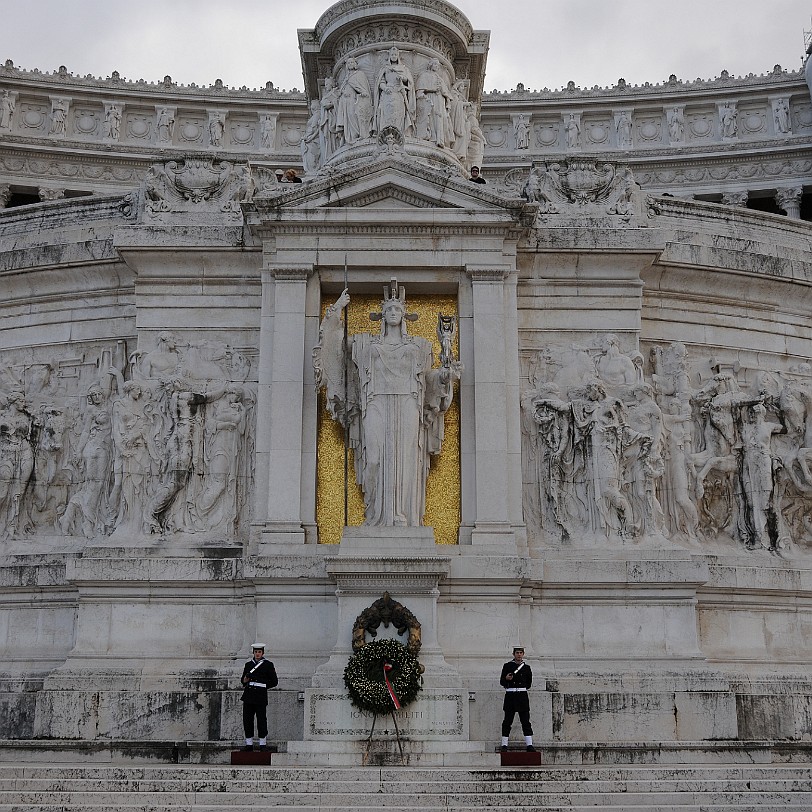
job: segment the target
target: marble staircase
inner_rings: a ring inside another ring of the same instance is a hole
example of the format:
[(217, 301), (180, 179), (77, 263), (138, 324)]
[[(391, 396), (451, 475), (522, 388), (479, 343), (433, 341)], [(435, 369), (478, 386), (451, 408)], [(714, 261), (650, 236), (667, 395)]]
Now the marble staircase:
[(324, 768), (195, 766), (38, 764), (0, 764), (0, 812), (240, 812), (272, 809), (276, 812), (302, 812), (306, 810), (385, 810), (391, 812), (509, 808), (566, 812), (762, 812), (809, 812), (812, 808), (812, 764), (786, 764), (559, 766), (525, 769)]

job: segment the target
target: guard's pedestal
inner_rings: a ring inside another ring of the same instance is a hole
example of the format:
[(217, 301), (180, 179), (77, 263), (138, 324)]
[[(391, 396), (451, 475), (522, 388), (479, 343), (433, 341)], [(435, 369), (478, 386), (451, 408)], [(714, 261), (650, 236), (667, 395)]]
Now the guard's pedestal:
[(529, 767), (541, 765), (541, 753), (537, 751), (528, 752), (525, 750), (508, 750), (500, 753), (501, 760), (500, 763), (502, 767), (508, 767), (527, 766)]
[(246, 751), (238, 750), (231, 752), (231, 765), (236, 766), (269, 766), (271, 762), (272, 751)]
[[(352, 707), (343, 679), (344, 670), (352, 654), (352, 633), (357, 617), (386, 592), (414, 614), (421, 625), (421, 649), (418, 657), (424, 667), (423, 688), (413, 702), (395, 714), (401, 743), (408, 743), (410, 753), (425, 756), (434, 743), (441, 751), (469, 741), (467, 692), (463, 692), (458, 671), (446, 662), (437, 640), (437, 612), (438, 584), (448, 574), (451, 559), (436, 546), (432, 528), (380, 528), (346, 527), (337, 555), (327, 558), (327, 572), (335, 580), (338, 605), (338, 637), (329, 660), (316, 671), (310, 688), (305, 691), (304, 742), (289, 742), (288, 754), (295, 753), (302, 762), (329, 753), (333, 762), (342, 757), (352, 763), (361, 763), (375, 750), (382, 762), (401, 763), (395, 726), (391, 715), (378, 716), (371, 742), (373, 716)], [(380, 625), (376, 639), (399, 636), (395, 628)]]

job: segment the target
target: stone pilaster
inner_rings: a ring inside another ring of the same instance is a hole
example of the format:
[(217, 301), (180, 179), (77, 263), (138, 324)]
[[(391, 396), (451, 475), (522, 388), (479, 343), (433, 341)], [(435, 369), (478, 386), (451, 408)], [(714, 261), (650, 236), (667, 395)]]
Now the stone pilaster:
[(486, 545), (515, 543), (514, 525), (521, 522), (520, 495), (521, 491), (520, 437), (518, 424), (513, 420), (513, 413), (518, 414), (518, 329), (515, 315), (516, 277), (510, 266), (468, 266), (466, 270), (472, 281), (472, 318), (474, 407), (474, 438), (475, 514), (473, 518), (472, 545)]
[(302, 420), (304, 393), (304, 369), (310, 362), (310, 352), (306, 345), (305, 317), (307, 281), (313, 269), (311, 265), (291, 266), (270, 266), (263, 270), (258, 405), (257, 403), (256, 493), (254, 534), (261, 542), (304, 543), (305, 535), (302, 525)]
[(11, 196), (11, 190), (9, 184), (0, 184), (0, 209), (4, 209), (6, 207)]

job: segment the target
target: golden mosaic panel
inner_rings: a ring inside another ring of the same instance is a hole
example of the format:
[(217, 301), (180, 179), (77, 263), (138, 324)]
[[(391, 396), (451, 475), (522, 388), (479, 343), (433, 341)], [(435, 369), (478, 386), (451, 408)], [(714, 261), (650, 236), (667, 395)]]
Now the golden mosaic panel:
[[(433, 459), (427, 483), (425, 524), (434, 528), (436, 543), (456, 545), (461, 518), (460, 431), (459, 386), (457, 382), (453, 402), (445, 416), (445, 436), (441, 454)], [(344, 456), (343, 429), (327, 414), (323, 390), (319, 396), (319, 421), (317, 439), (317, 474), (316, 515), (320, 543), (336, 544), (340, 542), (344, 521)], [(457, 315), (457, 301), (455, 296), (409, 296), (407, 288), (407, 311), (419, 314), (419, 319), (408, 323), (409, 333), (432, 341), (436, 367), (439, 363), (440, 347), (436, 333), (438, 313)], [(348, 331), (350, 335), (361, 332), (375, 332), (380, 324), (369, 320), (369, 314), (380, 310), (381, 296), (353, 296), (348, 309)], [(353, 456), (350, 451), (349, 467), (348, 522), (350, 526), (362, 525), (364, 519), (363, 494), (355, 479)], [(454, 347), (455, 356), (459, 356), (458, 335)], [(323, 302), (322, 316), (331, 301)]]

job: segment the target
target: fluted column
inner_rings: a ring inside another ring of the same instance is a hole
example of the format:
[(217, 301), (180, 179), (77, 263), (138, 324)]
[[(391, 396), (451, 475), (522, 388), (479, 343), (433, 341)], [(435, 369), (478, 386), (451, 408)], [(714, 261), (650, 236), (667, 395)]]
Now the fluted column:
[(785, 211), (787, 216), (792, 219), (800, 219), (800, 208), (802, 193), (802, 187), (786, 188), (778, 189), (775, 196), (776, 204)]

